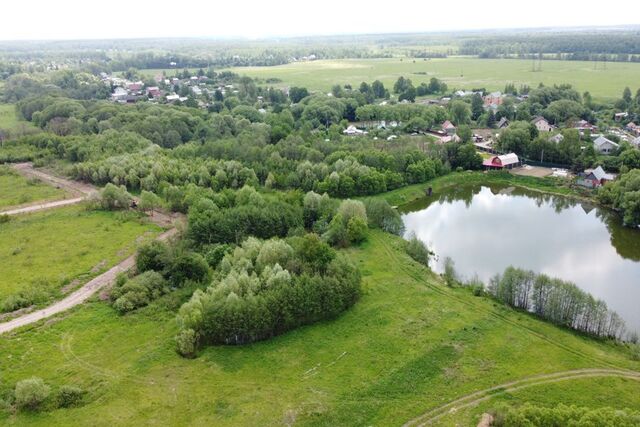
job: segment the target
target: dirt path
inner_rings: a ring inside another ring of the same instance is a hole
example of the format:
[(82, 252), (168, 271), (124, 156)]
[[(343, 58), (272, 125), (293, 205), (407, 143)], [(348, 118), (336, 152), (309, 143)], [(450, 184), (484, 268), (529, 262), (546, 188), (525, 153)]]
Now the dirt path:
[(32, 163), (18, 163), (13, 165), (14, 170), (15, 170), (22, 175), (31, 178), (37, 178), (55, 187), (64, 189), (78, 196), (87, 196), (97, 191), (97, 188), (89, 184), (71, 180), (57, 176), (46, 170), (34, 169)]
[[(104, 273), (96, 277), (65, 298), (52, 304), (43, 309), (32, 312), (0, 324), (0, 334), (2, 334), (49, 317), (67, 310), (84, 302), (99, 290), (111, 284), (119, 273), (129, 270), (134, 266), (136, 256), (132, 255)], [(166, 240), (177, 233), (177, 229), (173, 228), (156, 237), (159, 240)]]
[(502, 384), (482, 390), (466, 395), (439, 407), (435, 408), (424, 414), (405, 423), (402, 427), (419, 426), (424, 426), (430, 424), (447, 415), (488, 400), (497, 395), (513, 392), (530, 387), (577, 379), (603, 377), (614, 377), (632, 379), (640, 382), (640, 372), (624, 370), (593, 368), (595, 369), (583, 369), (558, 372), (530, 377)]
[(67, 199), (32, 205), (13, 209), (4, 211), (0, 211), (0, 215), (17, 215), (27, 213), (37, 212), (43, 210), (65, 206), (79, 203), (85, 200), (85, 197), (76, 197), (78, 198)]

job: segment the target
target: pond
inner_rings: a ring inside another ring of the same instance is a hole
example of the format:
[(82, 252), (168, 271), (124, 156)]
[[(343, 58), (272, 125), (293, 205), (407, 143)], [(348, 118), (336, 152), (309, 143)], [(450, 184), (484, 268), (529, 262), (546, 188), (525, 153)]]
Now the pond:
[(449, 256), (454, 262), (457, 273), (467, 279), (477, 275), (485, 284), (495, 273), (501, 273), (510, 265), (570, 281), (600, 299), (624, 318), (628, 330), (640, 331), (640, 230), (625, 228), (616, 214), (587, 203), (512, 187), (493, 186), (459, 186), (403, 206), (401, 211), (406, 230), (406, 237), (413, 233), (436, 254), (431, 266), (436, 272), (442, 272), (444, 259)]

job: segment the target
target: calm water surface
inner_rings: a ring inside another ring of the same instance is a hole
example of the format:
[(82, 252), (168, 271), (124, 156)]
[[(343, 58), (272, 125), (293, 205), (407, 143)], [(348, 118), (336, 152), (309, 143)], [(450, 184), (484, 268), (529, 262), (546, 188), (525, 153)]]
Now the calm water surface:
[(622, 227), (620, 220), (615, 214), (585, 203), (579, 203), (563, 197), (550, 196), (511, 187), (461, 186), (401, 207), (407, 236), (412, 232), (437, 254), (431, 268), (441, 273), (444, 257), (452, 257), (459, 274), (468, 279), (475, 274), (486, 283), (490, 277), (511, 265), (571, 281), (596, 297), (602, 299), (625, 319), (628, 329), (640, 330), (640, 231)]

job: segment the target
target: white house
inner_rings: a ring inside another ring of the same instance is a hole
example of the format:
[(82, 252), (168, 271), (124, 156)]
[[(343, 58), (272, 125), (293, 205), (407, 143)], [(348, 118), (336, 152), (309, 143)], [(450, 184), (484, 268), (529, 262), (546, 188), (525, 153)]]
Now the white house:
[(554, 127), (543, 117), (539, 116), (535, 118), (530, 122), (537, 128), (538, 132), (547, 132), (551, 131)]
[(640, 136), (637, 137), (631, 141), (631, 144), (637, 148), (640, 148)]
[(124, 101), (128, 95), (128, 91), (125, 89), (121, 87), (116, 87), (111, 97), (113, 101)]
[(594, 148), (598, 153), (607, 155), (611, 153), (619, 147), (618, 144), (608, 139), (601, 135), (596, 139), (594, 141)]

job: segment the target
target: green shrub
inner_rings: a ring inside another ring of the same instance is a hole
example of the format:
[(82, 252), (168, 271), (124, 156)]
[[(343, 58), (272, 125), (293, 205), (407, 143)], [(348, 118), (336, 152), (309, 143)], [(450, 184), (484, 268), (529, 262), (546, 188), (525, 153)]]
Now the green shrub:
[(450, 257), (446, 257), (444, 261), (444, 271), (442, 275), (444, 279), (446, 284), (451, 287), (457, 284), (458, 280), (454, 262)]
[(22, 409), (35, 410), (39, 409), (49, 397), (51, 391), (49, 386), (45, 384), (41, 378), (33, 377), (33, 378), (22, 380), (17, 383), (15, 389), (15, 402), (18, 408)]
[(110, 210), (118, 210), (127, 209), (131, 206), (132, 197), (128, 192), (124, 186), (117, 186), (109, 182), (98, 195), (93, 197), (92, 202), (93, 200), (95, 206), (101, 209)]
[(210, 271), (208, 263), (202, 255), (192, 252), (186, 252), (176, 257), (173, 261), (167, 274), (173, 286), (181, 286), (188, 280), (198, 283), (204, 283), (210, 281)]
[(386, 200), (382, 199), (367, 199), (365, 202), (366, 212), (370, 227), (379, 228), (389, 233), (397, 235), (401, 235), (404, 230), (404, 225), (401, 217), (397, 210), (390, 206)]
[(81, 402), (84, 394), (83, 390), (79, 387), (71, 385), (63, 385), (58, 391), (57, 397), (57, 401), (58, 407), (66, 408), (79, 405)]
[(168, 246), (160, 241), (155, 240), (141, 246), (138, 250), (136, 256), (136, 269), (138, 273), (142, 273), (146, 271), (152, 271), (163, 272), (169, 264), (171, 260), (170, 252)]
[(352, 217), (347, 224), (347, 237), (351, 243), (359, 243), (365, 240), (366, 234), (368, 228), (366, 220), (360, 217)]
[(413, 259), (418, 262), (428, 267), (430, 258), (433, 254), (427, 247), (425, 243), (420, 240), (413, 233), (409, 238), (405, 244), (405, 250), (408, 255)]
[(114, 285), (110, 297), (113, 302), (113, 306), (119, 313), (125, 313), (146, 305), (168, 292), (167, 283), (160, 273), (153, 271), (147, 271), (129, 280), (118, 280)]
[(177, 350), (179, 354), (185, 357), (193, 357), (195, 354), (197, 346), (197, 340), (195, 331), (192, 329), (181, 329), (176, 338)]
[(0, 224), (5, 223), (7, 223), (11, 221), (11, 216), (6, 214), (1, 214), (0, 217)]

